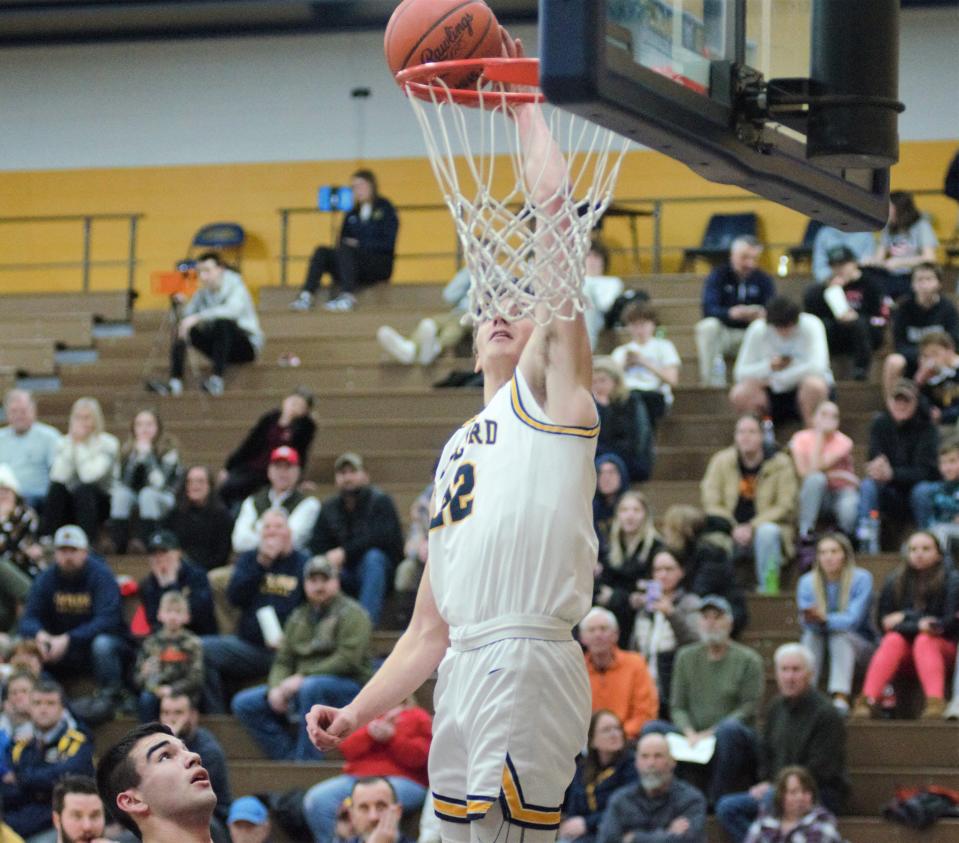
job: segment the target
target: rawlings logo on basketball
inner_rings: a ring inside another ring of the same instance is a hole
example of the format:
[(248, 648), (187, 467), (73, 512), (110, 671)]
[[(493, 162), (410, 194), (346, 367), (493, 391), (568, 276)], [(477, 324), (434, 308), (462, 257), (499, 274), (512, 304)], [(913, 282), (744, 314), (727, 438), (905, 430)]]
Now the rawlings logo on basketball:
[(474, 15), (466, 12), (455, 25), (443, 27), (446, 36), (437, 46), (424, 49), (420, 56), (422, 62), (444, 61), (449, 59), (457, 52), (456, 48), (462, 41), (465, 35), (473, 36), (473, 25)]

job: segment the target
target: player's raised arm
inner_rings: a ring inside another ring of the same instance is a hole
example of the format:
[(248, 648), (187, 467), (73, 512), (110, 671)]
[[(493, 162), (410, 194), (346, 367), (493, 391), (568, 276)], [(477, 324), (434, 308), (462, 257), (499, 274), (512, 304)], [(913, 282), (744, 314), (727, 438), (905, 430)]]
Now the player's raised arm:
[[(552, 420), (558, 423), (580, 426), (590, 426), (596, 423), (595, 407), (590, 394), (592, 367), (590, 343), (583, 316), (570, 301), (550, 303), (554, 314), (548, 321), (540, 319), (524, 351), (519, 364), (524, 376)], [(537, 210), (538, 225), (542, 227), (535, 244), (537, 252), (551, 254), (552, 271), (568, 272), (569, 250), (564, 242), (571, 234), (569, 220), (562, 215), (569, 188), (567, 162), (551, 132), (538, 103), (514, 105), (513, 115), (519, 132), (527, 190)], [(521, 42), (511, 40), (504, 32), (504, 51), (511, 56), (523, 55)]]
[(449, 644), (449, 628), (438, 612), (430, 584), (429, 563), (427, 563), (422, 576), (411, 621), (383, 664), (353, 701), (342, 709), (316, 705), (306, 715), (307, 731), (314, 745), (321, 750), (332, 748), (348, 735), (399, 704), (413, 693), (433, 674), (443, 657)]

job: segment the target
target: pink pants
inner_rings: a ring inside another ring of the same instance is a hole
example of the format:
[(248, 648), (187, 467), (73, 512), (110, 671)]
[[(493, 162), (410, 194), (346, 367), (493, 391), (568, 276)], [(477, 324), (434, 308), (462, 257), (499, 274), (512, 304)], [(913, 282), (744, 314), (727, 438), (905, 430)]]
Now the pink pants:
[(881, 696), (884, 688), (903, 669), (912, 667), (917, 675), (927, 698), (945, 698), (945, 673), (955, 660), (957, 644), (941, 637), (921, 633), (910, 643), (901, 633), (889, 632), (884, 635), (869, 665), (863, 687), (863, 696), (875, 700)]

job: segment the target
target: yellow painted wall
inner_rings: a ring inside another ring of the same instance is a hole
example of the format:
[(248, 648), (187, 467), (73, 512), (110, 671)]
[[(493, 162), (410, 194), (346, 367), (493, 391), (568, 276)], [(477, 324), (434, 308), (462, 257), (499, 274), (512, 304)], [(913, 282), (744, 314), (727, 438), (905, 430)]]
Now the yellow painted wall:
[[(143, 296), (141, 306), (161, 306), (163, 300), (149, 293), (151, 271), (169, 269), (186, 251), (194, 231), (205, 223), (222, 219), (239, 221), (249, 233), (242, 273), (253, 288), (279, 283), (280, 207), (312, 206), (318, 184), (344, 182), (353, 168), (344, 162), (287, 163), (19, 172), (0, 173), (0, 217), (68, 214), (142, 212), (138, 236), (136, 286)], [(798, 242), (806, 223), (801, 215), (764, 200), (666, 205), (663, 220), (664, 270), (676, 268), (681, 248), (698, 242), (710, 213), (755, 208), (760, 217), (762, 238), (770, 245), (764, 258), (771, 267), (784, 247)], [(444, 281), (454, 269), (454, 235), (447, 211), (403, 213), (395, 278), (399, 282)], [(616, 195), (620, 199), (747, 195), (741, 191), (704, 181), (677, 162), (653, 152), (634, 152), (626, 160)], [(78, 223), (0, 225), (0, 264), (78, 261), (81, 253), (81, 230)], [(893, 188), (940, 190), (945, 170), (956, 149), (957, 141), (903, 142), (900, 162), (893, 171)], [(381, 191), (398, 204), (432, 204), (441, 200), (426, 159), (393, 159), (369, 162), (380, 178)], [(79, 289), (79, 269), (49, 269), (0, 273), (0, 290), (11, 292)], [(105, 222), (94, 225), (91, 250), (94, 260), (124, 260), (127, 247), (127, 228), (124, 222)], [(305, 256), (316, 243), (330, 241), (329, 217), (321, 215), (295, 216), (291, 226), (291, 254)], [(956, 218), (956, 203), (941, 196), (919, 197), (920, 208), (932, 215), (941, 240), (951, 236)], [(121, 289), (126, 283), (125, 267), (100, 267), (92, 271), (91, 289)], [(623, 220), (609, 220), (604, 234), (614, 247), (627, 248), (630, 236)], [(639, 220), (640, 243), (647, 248), (651, 241), (651, 221)], [(632, 273), (631, 261), (624, 252), (617, 257), (613, 270)], [(300, 284), (303, 260), (291, 263), (290, 283)], [(644, 252), (643, 269), (649, 270), (649, 254)], [(416, 255), (443, 252), (442, 258)]]

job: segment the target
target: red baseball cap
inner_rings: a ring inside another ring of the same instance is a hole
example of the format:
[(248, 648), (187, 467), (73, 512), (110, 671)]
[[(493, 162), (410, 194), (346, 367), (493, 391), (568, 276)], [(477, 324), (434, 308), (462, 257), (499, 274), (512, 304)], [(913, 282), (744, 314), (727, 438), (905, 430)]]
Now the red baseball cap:
[(270, 455), (270, 463), (282, 462), (286, 462), (292, 465), (300, 465), (299, 453), (294, 449), (288, 446), (280, 446), (273, 450)]

